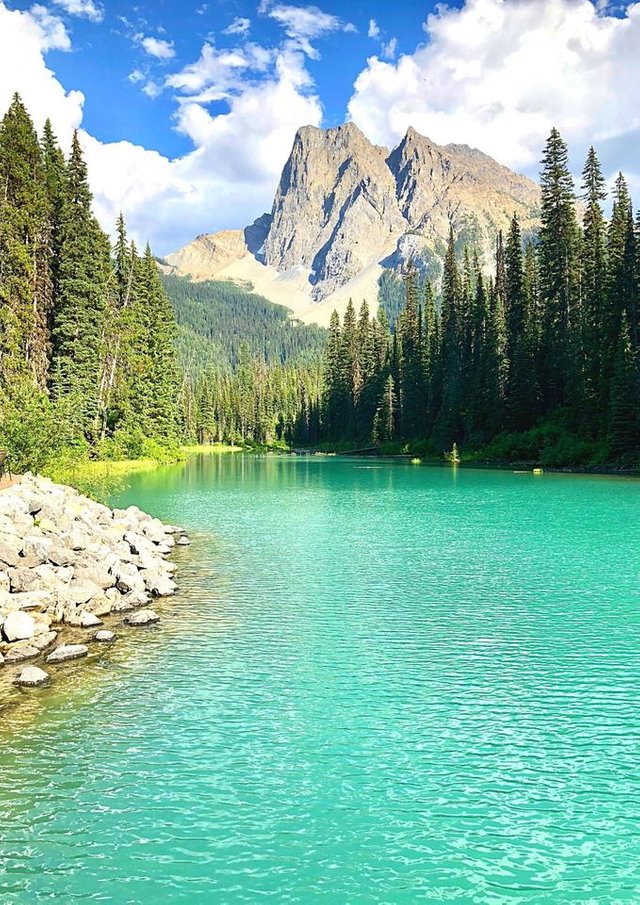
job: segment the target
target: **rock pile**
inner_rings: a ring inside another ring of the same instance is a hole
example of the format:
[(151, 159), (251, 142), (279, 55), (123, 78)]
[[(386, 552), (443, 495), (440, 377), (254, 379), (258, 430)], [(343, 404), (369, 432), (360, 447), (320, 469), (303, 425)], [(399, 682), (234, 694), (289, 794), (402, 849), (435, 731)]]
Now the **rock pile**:
[[(95, 632), (105, 618), (130, 614), (124, 621), (127, 625), (148, 625), (158, 621), (158, 615), (147, 607), (152, 597), (170, 596), (176, 592), (175, 565), (167, 558), (176, 544), (187, 545), (189, 540), (181, 529), (163, 523), (132, 506), (124, 510), (113, 510), (86, 497), (70, 487), (58, 485), (48, 479), (27, 474), (21, 481), (0, 493), (0, 667), (46, 656), (47, 663), (58, 663), (86, 655), (88, 648), (83, 644), (63, 644), (52, 651), (59, 637), (68, 628), (92, 631), (89, 639), (101, 642), (114, 639), (115, 635), (106, 631)], [(17, 684), (32, 685), (40, 674), (29, 666), (16, 680)]]

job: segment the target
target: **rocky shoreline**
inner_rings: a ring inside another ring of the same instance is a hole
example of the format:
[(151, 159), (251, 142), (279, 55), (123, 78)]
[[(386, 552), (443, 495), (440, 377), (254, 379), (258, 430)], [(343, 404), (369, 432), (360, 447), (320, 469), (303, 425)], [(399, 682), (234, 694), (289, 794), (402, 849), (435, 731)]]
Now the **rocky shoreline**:
[(26, 474), (21, 480), (0, 492), (0, 680), (25, 688), (51, 683), (52, 679), (47, 667), (88, 656), (91, 647), (114, 643), (117, 638), (116, 630), (156, 624), (160, 617), (149, 605), (152, 599), (176, 594), (175, 564), (168, 558), (176, 546), (187, 546), (190, 540), (180, 527), (165, 524), (134, 506), (113, 510), (88, 498), (69, 486), (59, 485), (46, 478)]

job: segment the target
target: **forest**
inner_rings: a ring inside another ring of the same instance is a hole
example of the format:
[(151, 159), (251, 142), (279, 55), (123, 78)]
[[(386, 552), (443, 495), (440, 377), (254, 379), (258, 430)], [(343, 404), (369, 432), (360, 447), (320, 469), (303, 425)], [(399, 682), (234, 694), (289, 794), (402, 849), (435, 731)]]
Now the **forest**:
[(594, 149), (589, 152), (578, 194), (569, 169), (567, 146), (554, 128), (544, 150), (541, 174), (541, 224), (538, 235), (523, 241), (515, 215), (506, 236), (498, 235), (491, 275), (471, 246), (459, 253), (452, 230), (440, 285), (431, 284), (410, 261), (400, 283), (389, 274), (382, 279), (380, 311), (373, 318), (365, 301), (357, 312), (351, 302), (342, 321), (334, 314), (328, 331), (291, 322), (285, 309), (230, 283), (200, 283), (161, 273), (149, 246), (139, 253), (120, 216), (111, 242), (94, 217), (86, 164), (77, 134), (65, 156), (48, 121), (39, 137), (18, 95), (0, 123), (0, 448), (8, 449), (16, 467), (42, 468), (54, 460), (77, 457), (105, 458), (172, 457), (183, 443), (223, 441), (343, 450), (367, 447), (441, 457), (456, 442), (465, 456), (556, 465), (633, 464), (640, 460), (639, 365), (640, 227), (622, 174), (615, 183), (609, 219), (605, 215), (606, 183)]

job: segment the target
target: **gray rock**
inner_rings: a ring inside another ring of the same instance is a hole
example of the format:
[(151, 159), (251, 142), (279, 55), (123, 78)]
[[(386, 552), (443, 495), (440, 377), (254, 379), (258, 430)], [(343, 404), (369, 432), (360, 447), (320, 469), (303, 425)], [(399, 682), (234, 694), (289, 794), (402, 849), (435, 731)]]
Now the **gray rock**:
[(5, 662), (5, 659), (2, 653), (0, 653), (0, 666), (3, 666)]
[(67, 566), (73, 563), (75, 559), (74, 552), (71, 548), (58, 543), (57, 545), (53, 545), (49, 553), (49, 560), (53, 565), (60, 566)]
[(30, 614), (17, 610), (9, 613), (4, 622), (2, 629), (5, 639), (10, 642), (31, 639), (36, 633), (36, 622)]
[(158, 572), (150, 572), (146, 570), (140, 573), (144, 580), (147, 590), (155, 597), (163, 597), (172, 596), (176, 593), (177, 587), (175, 583), (167, 574)]
[(112, 642), (116, 640), (116, 636), (114, 632), (107, 630), (100, 630), (95, 634), (94, 639), (95, 641), (103, 643), (108, 643)]
[(0, 571), (0, 594), (4, 592), (8, 593), (10, 589), (10, 580), (8, 572), (4, 571)]
[(46, 659), (46, 663), (58, 663), (81, 658), (87, 656), (88, 652), (87, 646), (82, 644), (63, 644), (55, 649)]
[(106, 562), (98, 562), (90, 563), (84, 559), (75, 566), (74, 577), (79, 581), (95, 585), (101, 589), (106, 590), (116, 584), (116, 579), (114, 575), (110, 570)]
[(26, 537), (23, 544), (22, 555), (23, 565), (28, 568), (32, 568), (48, 562), (50, 553), (53, 546), (53, 541), (49, 538), (33, 534)]
[(85, 611), (96, 616), (96, 617), (105, 616), (111, 613), (113, 606), (113, 601), (105, 595), (95, 596), (85, 607)]
[(38, 656), (55, 642), (58, 632), (52, 631), (41, 634), (35, 636), (29, 640), (15, 642), (5, 653), (5, 659), (8, 664), (21, 662)]
[(15, 593), (33, 591), (39, 586), (39, 576), (31, 569), (20, 566), (9, 570), (9, 574), (11, 585), (11, 591)]
[(83, 605), (89, 602), (93, 598), (102, 594), (104, 589), (90, 580), (77, 581), (74, 576), (68, 587), (66, 593), (68, 601), (77, 605)]
[(178, 539), (177, 544), (179, 546), (186, 546), (190, 545), (191, 541), (187, 535), (183, 535)]
[(4, 533), (0, 535), (0, 564), (11, 567), (18, 567), (21, 563), (21, 559), (20, 555), (23, 543), (21, 539), (15, 534), (10, 534)]
[(143, 609), (125, 616), (124, 622), (126, 625), (133, 626), (144, 626), (159, 622), (159, 616), (155, 611), (148, 609)]
[(20, 674), (16, 680), (16, 684), (23, 687), (34, 687), (46, 684), (50, 678), (47, 672), (35, 666), (29, 666), (22, 670)]
[(7, 612), (16, 610), (45, 609), (54, 602), (54, 594), (48, 591), (40, 590), (35, 590), (28, 592), (12, 593), (0, 592), (0, 610)]
[(116, 587), (123, 593), (127, 593), (133, 591), (144, 591), (145, 587), (145, 583), (143, 578), (135, 566), (123, 564), (116, 570)]
[(83, 628), (89, 628), (96, 627), (102, 624), (101, 620), (97, 616), (96, 614), (83, 610), (80, 614), (80, 626)]

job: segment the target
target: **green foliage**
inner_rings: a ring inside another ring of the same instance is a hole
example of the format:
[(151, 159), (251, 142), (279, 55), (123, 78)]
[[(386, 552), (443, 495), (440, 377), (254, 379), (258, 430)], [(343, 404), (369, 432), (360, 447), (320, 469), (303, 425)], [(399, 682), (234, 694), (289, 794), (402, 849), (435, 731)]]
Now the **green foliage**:
[(188, 277), (162, 276), (163, 285), (174, 309), (178, 328), (178, 356), (183, 369), (193, 378), (211, 366), (231, 372), (239, 364), (241, 345), (253, 356), (261, 358), (268, 364), (311, 363), (318, 360), (325, 342), (326, 331), (319, 327), (302, 325), (290, 318), (288, 309), (273, 303), (243, 287), (229, 281), (192, 282)]
[(0, 446), (8, 449), (15, 469), (50, 469), (53, 460), (69, 463), (101, 455), (153, 456), (159, 458), (174, 455), (181, 435), (180, 379), (175, 352), (176, 322), (149, 248), (142, 260), (128, 243), (122, 217), (118, 224), (118, 239), (112, 260), (110, 244), (93, 214), (86, 166), (77, 133), (67, 162), (47, 121), (40, 143), (21, 100), (16, 95), (0, 126), (0, 331)]

